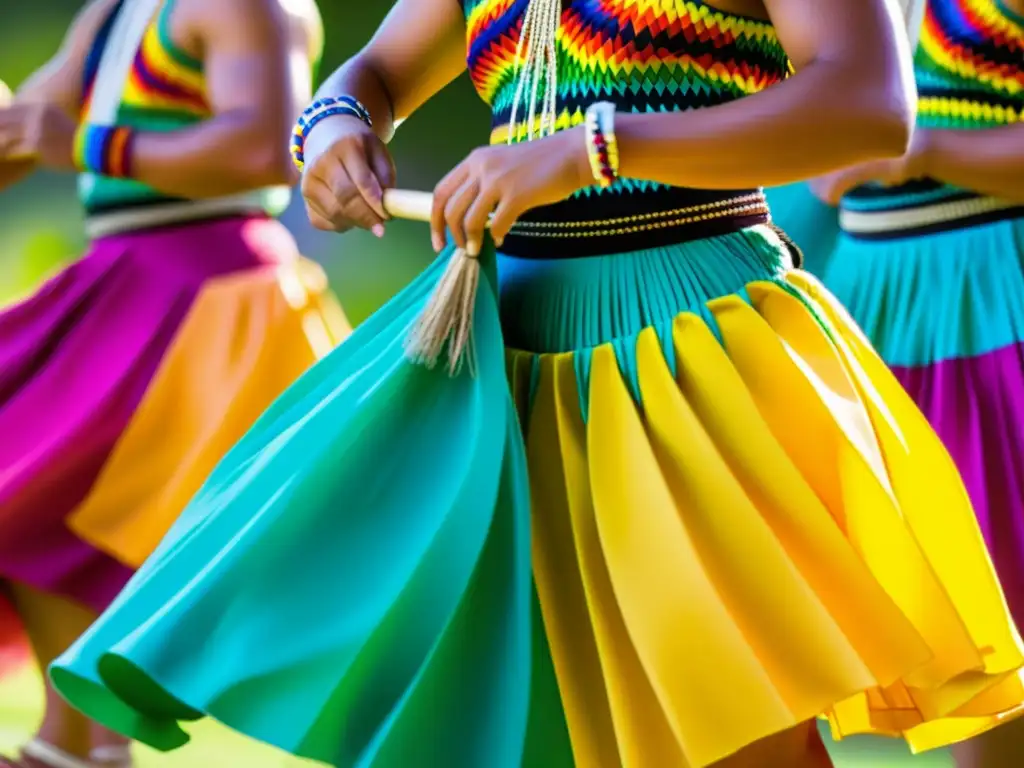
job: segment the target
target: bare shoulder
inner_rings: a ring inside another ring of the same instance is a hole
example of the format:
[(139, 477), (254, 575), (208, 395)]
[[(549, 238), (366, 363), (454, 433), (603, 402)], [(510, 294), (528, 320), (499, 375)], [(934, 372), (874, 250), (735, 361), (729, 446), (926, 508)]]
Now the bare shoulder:
[(110, 18), (119, 0), (91, 0), (74, 16), (64, 43), (65, 48), (73, 49), (83, 53), (89, 49), (104, 23)]
[(190, 53), (201, 53), (211, 39), (226, 36), (236, 37), (242, 34), (255, 42), (281, 36), (287, 33), (288, 17), (281, 0), (173, 0), (170, 26), (175, 40)]
[(60, 48), (50, 60), (27, 79), (18, 89), (17, 100), (25, 102), (44, 102), (59, 106), (71, 116), (77, 116), (81, 103), (81, 91), (87, 58), (95, 40), (105, 22), (110, 18), (118, 0), (91, 0), (79, 11), (70, 24)]
[(322, 53), (325, 35), (323, 21), (316, 0), (277, 0), (285, 14), (291, 37), (296, 42), (303, 41), (308, 48), (311, 59), (318, 59)]

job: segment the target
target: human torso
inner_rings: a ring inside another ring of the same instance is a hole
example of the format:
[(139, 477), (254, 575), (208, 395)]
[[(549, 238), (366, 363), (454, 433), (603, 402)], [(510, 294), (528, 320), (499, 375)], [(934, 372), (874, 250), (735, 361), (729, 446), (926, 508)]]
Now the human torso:
[[(562, 129), (582, 123), (588, 106), (597, 101), (612, 101), (620, 112), (676, 112), (727, 103), (764, 89), (786, 78), (790, 70), (789, 62), (769, 21), (726, 13), (697, 0), (564, 0), (557, 40), (557, 129)], [(529, 0), (463, 0), (467, 20), (468, 70), (479, 95), (493, 108), (491, 143), (524, 140), (528, 133), (527, 113), (521, 109), (515, 125), (510, 125), (517, 78), (516, 53), (520, 29)], [(726, 197), (760, 194), (760, 190), (737, 190), (723, 193), (673, 188), (643, 180), (621, 179), (609, 188), (588, 187), (563, 203), (530, 214), (533, 220), (541, 222), (550, 240), (559, 221), (600, 220), (616, 231), (653, 226), (667, 232), (673, 219), (701, 214), (690, 210)], [(559, 249), (571, 248), (566, 237)]]
[[(1024, 18), (1008, 8), (1002, 0), (928, 0), (915, 57), (915, 75), (919, 93), (917, 126), (924, 129), (980, 130), (1000, 127), (1024, 120)], [(921, 209), (937, 205), (960, 206), (966, 211), (986, 208), (982, 195), (928, 178), (896, 187), (871, 184), (852, 192), (843, 202), (844, 209), (856, 212)]]
[[(144, 131), (173, 132), (197, 124), (212, 117), (212, 110), (208, 100), (203, 63), (176, 42), (173, 32), (172, 17), (176, 4), (175, 0), (163, 0), (156, 15), (146, 28), (142, 41), (136, 52), (126, 81), (122, 87), (115, 123)], [(87, 216), (183, 202), (131, 179), (114, 178), (92, 173), (84, 173), (79, 176), (79, 196)], [(126, 0), (118, 0), (95, 39), (87, 59), (84, 77), (82, 115), (85, 120), (96, 84), (100, 61), (116, 18), (125, 8)], [(250, 196), (254, 206), (273, 216), (282, 212), (289, 202), (290, 192), (287, 188), (276, 187), (254, 191)]]

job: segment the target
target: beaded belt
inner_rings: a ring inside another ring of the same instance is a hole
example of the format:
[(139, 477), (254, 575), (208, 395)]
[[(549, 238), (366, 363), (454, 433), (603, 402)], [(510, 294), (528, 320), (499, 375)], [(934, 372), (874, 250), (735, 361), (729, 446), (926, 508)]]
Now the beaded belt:
[(768, 207), (762, 190), (716, 191), (663, 188), (640, 193), (614, 191), (588, 196), (578, 196), (557, 204), (529, 211), (511, 230), (501, 248), (502, 253), (517, 257), (546, 259), (569, 258), (620, 253), (664, 246), (720, 235), (769, 222)]
[(90, 214), (85, 221), (86, 235), (90, 240), (117, 234), (224, 217), (264, 212), (264, 200), (260, 191), (230, 196), (197, 200), (187, 200), (155, 203)]
[(881, 240), (935, 233), (1003, 220), (1024, 217), (1024, 205), (992, 197), (972, 195), (964, 198), (900, 208), (872, 211), (858, 211), (841, 208), (839, 214), (839, 222), (843, 231), (856, 239)]

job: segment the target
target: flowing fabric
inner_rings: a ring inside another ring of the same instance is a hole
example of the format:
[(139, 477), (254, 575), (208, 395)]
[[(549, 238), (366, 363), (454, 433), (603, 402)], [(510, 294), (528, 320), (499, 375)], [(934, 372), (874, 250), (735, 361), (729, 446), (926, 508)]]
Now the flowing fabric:
[(935, 746), (998, 723), (1024, 701), (1018, 674), (1024, 659), (962, 485), (939, 440), (843, 311), (812, 277), (789, 268), (785, 248), (767, 227), (686, 244), (613, 256), (545, 261), (499, 256), (500, 308), (489, 262), (474, 317), (475, 378), (422, 369), (404, 360), (401, 343), (444, 267), (447, 254), (288, 390), (229, 453), (160, 546), (102, 618), (50, 669), (56, 688), (86, 715), (159, 749), (173, 749), (187, 739), (178, 722), (209, 715), (257, 739), (334, 766), (683, 766), (703, 768), (764, 737), (826, 713), (838, 733), (899, 731), (917, 748)]
[(1024, 620), (1024, 428), (1024, 266), (1024, 220), (1012, 220), (935, 234), (870, 243), (843, 236), (826, 279), (945, 443), (964, 480), (1009, 603), (1018, 623)]
[(239, 217), (99, 239), (87, 255), (45, 284), (34, 296), (0, 314), (0, 496), (0, 576), (102, 611), (120, 590), (221, 457), (283, 389), (330, 347), (346, 327), (318, 269), (299, 258), (292, 238), (277, 222), (261, 217)]

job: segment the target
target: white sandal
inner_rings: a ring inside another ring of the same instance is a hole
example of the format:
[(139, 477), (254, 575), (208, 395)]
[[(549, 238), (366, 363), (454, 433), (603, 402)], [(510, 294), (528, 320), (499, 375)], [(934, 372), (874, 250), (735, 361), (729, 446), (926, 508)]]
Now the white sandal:
[(46, 742), (36, 738), (25, 744), (21, 750), (22, 756), (30, 758), (51, 768), (94, 768), (89, 762), (62, 750)]
[(89, 759), (85, 760), (64, 751), (46, 742), (36, 738), (24, 745), (21, 751), (23, 756), (30, 758), (51, 768), (132, 768), (132, 758), (130, 745), (113, 745), (97, 747), (90, 752)]

